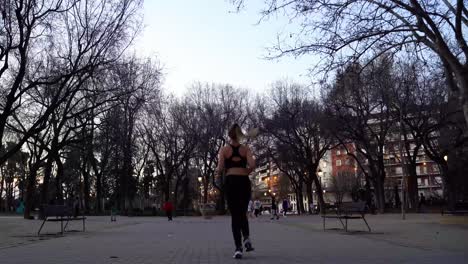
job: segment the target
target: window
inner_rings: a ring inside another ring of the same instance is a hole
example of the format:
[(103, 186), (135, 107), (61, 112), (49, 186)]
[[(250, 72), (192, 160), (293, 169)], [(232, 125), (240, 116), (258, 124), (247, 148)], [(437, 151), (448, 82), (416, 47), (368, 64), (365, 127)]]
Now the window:
[(427, 172), (427, 167), (426, 166), (422, 166), (421, 169), (422, 174), (426, 174)]
[(422, 182), (420, 178), (418, 178), (417, 181), (418, 186), (422, 185)]
[(341, 153), (342, 152), (338, 149), (337, 151), (336, 149), (336, 155), (340, 155)]
[(402, 167), (396, 167), (395, 169), (395, 173), (398, 174), (402, 174)]
[(429, 180), (427, 177), (425, 180), (425, 185), (428, 186), (429, 186)]
[(416, 170), (417, 175), (420, 175), (421, 173), (421, 168), (422, 167), (418, 166), (417, 165)]
[(346, 165), (350, 165), (351, 164), (351, 160), (350, 159), (346, 159), (345, 162)]
[(339, 160), (336, 160), (336, 166), (341, 166), (341, 160), (337, 159)]

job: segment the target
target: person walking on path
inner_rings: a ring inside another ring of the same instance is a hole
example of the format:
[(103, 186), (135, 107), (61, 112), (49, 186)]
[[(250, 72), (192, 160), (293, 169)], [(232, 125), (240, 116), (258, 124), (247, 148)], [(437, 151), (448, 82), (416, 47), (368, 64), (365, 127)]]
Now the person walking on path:
[(73, 217), (76, 218), (79, 216), (80, 212), (80, 201), (79, 196), (75, 196), (75, 199), (73, 203)]
[(114, 202), (112, 202), (111, 207), (111, 220), (110, 218), (111, 222), (112, 222), (116, 221), (117, 209), (116, 203)]
[(288, 209), (289, 209), (289, 203), (287, 199), (283, 199), (282, 205), (283, 209), (283, 216), (286, 217)]
[(422, 213), (421, 212), (421, 209), (423, 205), (424, 207), (426, 203), (426, 199), (423, 193), (420, 193), (420, 196), (418, 206), (418, 212)]
[(167, 199), (163, 206), (163, 210), (165, 211), (168, 218), (168, 221), (172, 221), (172, 215), (173, 207), (172, 203), (168, 200)]
[(254, 202), (251, 200), (250, 199), (248, 206), (248, 217), (253, 218), (254, 212)]
[(271, 215), (271, 220), (274, 220), (275, 216), (277, 220), (279, 220), (279, 216), (277, 210), (277, 206), (276, 202), (275, 197), (272, 197)]
[(259, 213), (260, 215), (261, 206), (261, 202), (257, 199), (256, 201), (255, 199), (254, 206), (254, 213), (255, 217), (258, 217)]
[(248, 176), (255, 168), (255, 161), (249, 147), (239, 143), (244, 136), (240, 127), (238, 124), (234, 124), (229, 130), (228, 134), (230, 141), (228, 145), (220, 149), (218, 165), (216, 172), (218, 178), (224, 170), (226, 176), (225, 179), (225, 188), (228, 207), (230, 211), (232, 220), (231, 226), (235, 245), (235, 252), (233, 257), (237, 259), (242, 258), (243, 249), (242, 240), (243, 236), (245, 251), (250, 251), (254, 250), (249, 235), (249, 227), (247, 213), (249, 202), (251, 198), (251, 183)]

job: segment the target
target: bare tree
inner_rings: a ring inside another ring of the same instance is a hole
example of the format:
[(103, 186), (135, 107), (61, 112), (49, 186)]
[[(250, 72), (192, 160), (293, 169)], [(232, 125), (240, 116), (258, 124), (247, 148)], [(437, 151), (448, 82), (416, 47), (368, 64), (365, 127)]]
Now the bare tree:
[[(416, 209), (418, 201), (417, 164), (422, 153), (424, 153), (424, 139), (431, 128), (435, 125), (436, 120), (434, 117), (439, 115), (439, 112), (447, 100), (447, 92), (441, 72), (423, 64), (421, 61), (414, 60), (407, 62), (399, 62), (394, 65), (394, 73), (392, 77), (394, 85), (392, 89), (393, 97), (391, 105), (396, 120), (398, 120), (398, 126), (392, 131), (391, 140), (396, 144), (403, 140), (404, 162), (406, 169), (407, 177), (408, 200), (411, 207)], [(398, 159), (401, 162), (399, 150), (389, 143), (388, 148)], [(400, 133), (399, 128), (401, 128), (402, 136)]]
[(232, 124), (237, 123), (242, 126), (248, 122), (249, 104), (247, 91), (241, 89), (237, 89), (229, 85), (194, 83), (187, 97), (188, 102), (194, 105), (200, 125), (200, 129), (197, 133), (197, 145), (195, 155), (195, 164), (200, 169), (204, 193), (203, 194), (203, 202), (207, 203), (208, 191), (212, 185), (218, 193), (217, 209), (224, 212), (225, 208), (224, 191), (223, 186), (214, 181), (214, 176), (218, 161), (218, 155), (220, 148), (224, 146), (227, 141), (227, 130)]
[(195, 115), (196, 113), (193, 106), (170, 96), (158, 102), (154, 102), (148, 105), (146, 111), (147, 116), (145, 121), (142, 125), (145, 137), (144, 140), (148, 146), (151, 154), (149, 159), (154, 160), (154, 164), (156, 175), (156, 179), (161, 190), (163, 199), (168, 200), (172, 198), (178, 199), (177, 191), (182, 183), (184, 176), (187, 176), (188, 165), (188, 161), (192, 156), (197, 143), (196, 138), (197, 133), (200, 129), (198, 120)]
[[(25, 142), (33, 135), (44, 128), (44, 124), (55, 109), (64, 102), (71, 92), (88, 78), (96, 67), (114, 61), (126, 47), (133, 37), (138, 24), (137, 11), (140, 5), (140, 0), (87, 1), (71, 0), (58, 0), (37, 2), (29, 0), (11, 0), (0, 3), (3, 26), (0, 32), (0, 73), (2, 94), (0, 120), (0, 140), (5, 138), (5, 129), (8, 125), (22, 128), (24, 132), (17, 142), (16, 146), (0, 157), (0, 163), (4, 162), (9, 156), (18, 151)], [(52, 99), (48, 108), (42, 108), (34, 105), (33, 93), (49, 94)], [(35, 109), (35, 117), (24, 121), (18, 118), (18, 113), (27, 112), (27, 109)]]
[(351, 195), (351, 193), (355, 188), (356, 185), (358, 185), (357, 179), (354, 174), (355, 173), (344, 172), (340, 172), (331, 178), (331, 191), (334, 195), (336, 204), (341, 204), (343, 201), (346, 195)]
[[(335, 84), (327, 94), (326, 103), (331, 118), (336, 119), (335, 123), (334, 134), (337, 139), (347, 150), (347, 154), (354, 158), (365, 174), (367, 191), (369, 192), (371, 182), (376, 195), (377, 206), (382, 213), (384, 209), (384, 181), (386, 175), (384, 161), (384, 149), (387, 142), (387, 137), (394, 123), (392, 111), (389, 107), (390, 97), (389, 91), (392, 87), (391, 76), (391, 62), (386, 56), (379, 61), (372, 62), (370, 67), (363, 70), (359, 64), (355, 63), (350, 65), (343, 71), (337, 73)], [(349, 143), (353, 144), (356, 151), (352, 151), (347, 148)], [(370, 195), (366, 202), (370, 203)]]
[(287, 155), (296, 160), (304, 171), (302, 173), (309, 201), (312, 201), (312, 183), (316, 188), (320, 208), (323, 213), (324, 203), (322, 189), (317, 173), (319, 163), (329, 148), (333, 140), (332, 136), (328, 131), (326, 123), (325, 113), (322, 105), (317, 101), (311, 98), (306, 88), (295, 84), (289, 84), (286, 82), (277, 82), (272, 89), (272, 95), (271, 99), (273, 103), (271, 113), (264, 117), (264, 132), (268, 133), (274, 140), (282, 154)]
[[(460, 0), (347, 0), (268, 0), (261, 12), (261, 20), (265, 20), (270, 17), (278, 14), (287, 16), (293, 21), (297, 21), (299, 26), (296, 31), (284, 32), (278, 36), (278, 43), (271, 49), (269, 57), (278, 57), (288, 55), (300, 56), (311, 53), (320, 55), (322, 59), (320, 68), (327, 70), (355, 61), (377, 50), (374, 56), (376, 58), (385, 53), (397, 53), (402, 50), (406, 50), (416, 54), (423, 55), (436, 54), (444, 67), (450, 90), (456, 92), (463, 107), (465, 121), (468, 121), (468, 48), (466, 36), (468, 25), (468, 12), (466, 1)], [(247, 0), (231, 0), (240, 9)]]

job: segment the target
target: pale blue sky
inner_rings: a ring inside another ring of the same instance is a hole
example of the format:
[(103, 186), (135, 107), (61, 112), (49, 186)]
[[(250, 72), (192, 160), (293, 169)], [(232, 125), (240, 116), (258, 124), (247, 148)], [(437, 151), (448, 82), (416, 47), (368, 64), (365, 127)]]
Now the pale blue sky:
[(285, 30), (287, 22), (284, 18), (268, 21), (255, 26), (259, 18), (258, 11), (260, 10), (262, 1), (258, 1), (259, 5), (250, 4), (247, 9), (237, 13), (233, 13), (234, 7), (226, 0), (178, 0), (164, 1), (146, 0), (144, 5), (145, 27), (142, 35), (137, 40), (137, 53), (146, 56), (156, 56), (163, 66), (165, 75), (165, 88), (176, 94), (181, 95), (188, 86), (195, 81), (223, 83), (227, 83), (259, 92), (269, 88), (271, 83), (277, 80), (286, 78), (306, 84), (310, 83), (307, 71), (313, 61), (311, 57), (293, 58), (283, 58), (278, 61), (266, 60), (261, 57), (267, 54), (265, 48), (272, 45), (276, 39), (277, 32)]

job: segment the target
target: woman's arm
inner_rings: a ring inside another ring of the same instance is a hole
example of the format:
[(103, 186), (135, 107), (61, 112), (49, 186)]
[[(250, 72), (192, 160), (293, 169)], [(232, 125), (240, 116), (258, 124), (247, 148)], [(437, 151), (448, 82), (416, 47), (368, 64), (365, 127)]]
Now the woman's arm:
[(215, 173), (215, 178), (218, 178), (220, 176), (224, 169), (225, 160), (224, 153), (224, 148), (225, 147), (221, 148), (218, 154), (218, 162), (217, 167)]
[(249, 147), (246, 146), (247, 150), (246, 155), (248, 166), (247, 170), (249, 174), (255, 170), (256, 169), (255, 158), (254, 160), (253, 155)]

